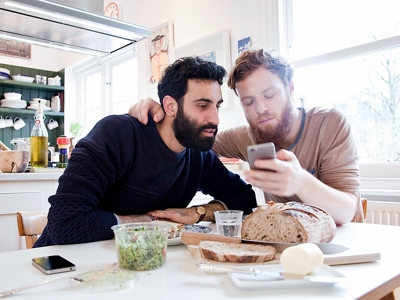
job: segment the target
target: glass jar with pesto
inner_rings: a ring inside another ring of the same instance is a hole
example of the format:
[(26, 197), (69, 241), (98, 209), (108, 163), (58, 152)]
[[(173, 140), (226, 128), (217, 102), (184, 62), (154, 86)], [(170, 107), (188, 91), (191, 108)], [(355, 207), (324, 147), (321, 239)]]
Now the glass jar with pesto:
[(132, 223), (116, 225), (112, 227), (115, 237), (118, 263), (119, 267), (124, 269), (138, 271), (157, 269), (163, 265), (166, 260), (167, 242), (169, 226), (160, 222), (150, 222)]

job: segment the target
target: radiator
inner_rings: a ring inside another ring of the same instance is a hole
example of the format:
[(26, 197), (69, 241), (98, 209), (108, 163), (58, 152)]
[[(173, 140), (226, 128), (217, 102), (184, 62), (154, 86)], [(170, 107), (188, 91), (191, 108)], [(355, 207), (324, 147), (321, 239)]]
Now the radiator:
[(400, 202), (394, 202), (372, 201), (368, 201), (367, 211), (367, 215), (366, 220), (363, 221), (366, 223), (380, 224), (387, 225), (393, 225), (400, 226)]

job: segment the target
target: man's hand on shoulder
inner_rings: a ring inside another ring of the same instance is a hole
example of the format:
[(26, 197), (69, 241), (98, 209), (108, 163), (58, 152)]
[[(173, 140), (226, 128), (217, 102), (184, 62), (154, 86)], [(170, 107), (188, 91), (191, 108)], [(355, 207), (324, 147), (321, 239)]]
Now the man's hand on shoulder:
[(137, 103), (133, 105), (129, 108), (128, 114), (133, 117), (138, 119), (142, 124), (146, 125), (148, 122), (148, 116), (149, 112), (150, 114), (153, 118), (154, 122), (159, 122), (164, 119), (165, 114), (159, 103), (150, 98), (146, 98), (141, 100)]

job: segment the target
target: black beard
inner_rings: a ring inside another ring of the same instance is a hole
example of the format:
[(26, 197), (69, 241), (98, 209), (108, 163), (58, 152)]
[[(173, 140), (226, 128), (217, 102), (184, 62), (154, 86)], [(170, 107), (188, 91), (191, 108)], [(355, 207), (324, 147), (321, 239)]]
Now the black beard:
[(258, 127), (257, 120), (253, 122), (247, 119), (250, 127), (250, 131), (257, 144), (272, 142), (274, 143), (277, 150), (284, 148), (285, 142), (288, 136), (293, 125), (294, 120), (293, 107), (289, 98), (283, 110), (280, 123), (274, 128), (261, 129)]
[[(173, 122), (173, 128), (175, 136), (181, 145), (185, 147), (200, 151), (207, 151), (211, 149), (214, 143), (215, 139), (218, 129), (218, 125), (209, 124), (201, 126), (197, 126), (196, 122), (189, 119), (184, 113), (182, 108), (179, 108), (175, 119)], [(206, 129), (214, 129), (216, 130), (213, 137), (201, 137), (202, 131)]]

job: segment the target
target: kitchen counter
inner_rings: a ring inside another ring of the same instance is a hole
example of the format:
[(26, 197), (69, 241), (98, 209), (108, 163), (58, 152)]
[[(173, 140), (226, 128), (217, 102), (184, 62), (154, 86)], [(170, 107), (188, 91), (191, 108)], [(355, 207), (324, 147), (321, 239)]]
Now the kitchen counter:
[[(57, 180), (61, 176), (63, 171), (59, 171), (61, 172), (52, 172), (44, 173), (46, 172), (36, 173), (0, 173), (0, 182), (3, 181), (29, 181), (36, 180)], [(64, 169), (59, 169), (62, 170)]]
[(56, 192), (58, 185), (58, 178), (62, 175), (63, 169), (59, 169), (57, 173), (50, 173), (50, 169), (48, 173), (0, 173), (0, 235), (2, 238), (2, 242), (0, 245), (0, 252), (24, 249), (25, 243), (23, 239), (18, 234), (18, 230), (16, 216), (16, 211), (48, 211), (50, 205), (47, 199)]

